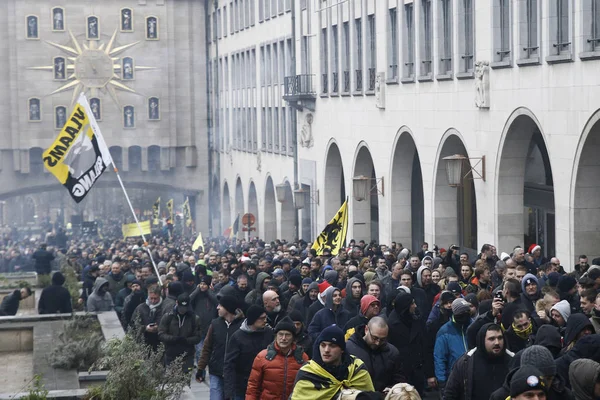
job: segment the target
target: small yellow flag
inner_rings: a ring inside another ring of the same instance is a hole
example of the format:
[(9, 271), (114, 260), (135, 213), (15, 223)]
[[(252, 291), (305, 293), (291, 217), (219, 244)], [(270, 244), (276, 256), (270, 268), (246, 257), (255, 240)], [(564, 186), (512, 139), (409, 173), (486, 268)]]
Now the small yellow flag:
[(204, 251), (205, 251), (203, 239), (201, 232), (200, 233), (199, 231), (198, 236), (192, 246), (192, 251), (196, 251), (197, 249), (201, 247), (203, 252)]

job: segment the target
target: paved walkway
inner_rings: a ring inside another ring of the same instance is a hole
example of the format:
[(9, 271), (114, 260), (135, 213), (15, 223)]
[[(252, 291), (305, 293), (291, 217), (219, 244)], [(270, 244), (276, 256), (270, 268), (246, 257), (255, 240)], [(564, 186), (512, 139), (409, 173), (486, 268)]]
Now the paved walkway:
[(193, 375), (192, 380), (191, 387), (186, 389), (180, 400), (209, 400), (209, 387), (207, 383), (197, 383)]

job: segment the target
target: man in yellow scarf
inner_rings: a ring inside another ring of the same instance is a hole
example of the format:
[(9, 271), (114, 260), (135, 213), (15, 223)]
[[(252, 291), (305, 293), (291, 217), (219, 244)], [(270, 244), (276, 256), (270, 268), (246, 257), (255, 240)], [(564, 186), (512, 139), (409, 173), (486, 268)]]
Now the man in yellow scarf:
[(291, 400), (302, 400), (306, 399), (317, 400), (328, 400), (334, 398), (341, 389), (355, 389), (363, 391), (374, 391), (373, 383), (366, 367), (362, 361), (346, 352), (343, 330), (335, 325), (331, 325), (323, 330), (315, 342), (313, 352), (313, 360), (303, 366), (298, 372)]

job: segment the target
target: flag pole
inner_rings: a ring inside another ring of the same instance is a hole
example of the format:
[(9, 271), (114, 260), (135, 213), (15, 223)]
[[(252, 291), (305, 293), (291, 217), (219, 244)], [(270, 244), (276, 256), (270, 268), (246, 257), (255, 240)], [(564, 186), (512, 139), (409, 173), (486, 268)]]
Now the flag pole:
[(117, 177), (124, 194), (133, 216), (136, 224), (139, 230), (141, 236), (144, 242), (146, 250), (149, 256), (156, 274), (157, 274), (158, 282), (160, 286), (164, 286), (163, 285), (160, 279), (160, 275), (158, 271), (157, 267), (150, 251), (144, 234), (131, 202), (117, 168), (113, 162), (114, 171)]

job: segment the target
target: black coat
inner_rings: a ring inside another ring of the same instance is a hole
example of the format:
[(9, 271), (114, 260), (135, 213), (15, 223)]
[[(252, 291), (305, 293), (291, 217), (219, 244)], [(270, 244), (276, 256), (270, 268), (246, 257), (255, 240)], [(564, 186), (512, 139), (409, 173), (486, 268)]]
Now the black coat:
[(177, 357), (185, 353), (184, 360), (184, 368), (193, 366), (193, 360), (195, 353), (195, 345), (200, 342), (200, 322), (198, 316), (191, 312), (181, 315), (175, 310), (163, 315), (159, 324), (158, 335), (160, 341), (164, 343), (165, 347), (165, 358), (168, 363)]
[(18, 310), (21, 298), (21, 294), (19, 289), (16, 289), (10, 294), (4, 297), (0, 306), (0, 316), (15, 316)]
[(387, 387), (391, 388), (394, 384), (406, 381), (402, 372), (400, 355), (396, 347), (391, 344), (386, 343), (376, 350), (371, 349), (363, 339), (364, 331), (364, 326), (360, 326), (346, 343), (346, 351), (360, 359), (364, 362), (373, 381), (375, 391), (381, 392)]
[(43, 289), (38, 302), (38, 313), (41, 314), (68, 313), (72, 313), (72, 305), (70, 293), (66, 288), (61, 285), (53, 285), (50, 286)]
[(223, 377), (225, 356), (230, 337), (239, 329), (244, 319), (238, 316), (228, 326), (222, 317), (215, 318), (211, 323), (206, 336), (200, 361), (198, 367), (199, 370), (203, 370), (207, 364), (211, 374), (219, 377)]
[[(201, 328), (200, 329), (202, 339), (205, 337), (212, 320), (217, 317), (217, 308), (218, 302), (215, 295), (209, 290), (203, 292), (198, 288), (190, 295), (191, 304), (194, 311), (200, 319)], [(238, 303), (242, 305), (242, 302)]]
[(223, 375), (224, 379), (225, 399), (231, 399), (245, 395), (248, 379), (252, 370), (253, 361), (260, 351), (266, 348), (273, 340), (273, 331), (269, 328), (259, 331), (253, 331), (249, 329), (245, 320), (240, 329), (233, 333), (228, 343), (225, 358)]
[(132, 317), (131, 324), (137, 328), (137, 333), (143, 337), (144, 342), (155, 350), (157, 349), (160, 343), (158, 332), (147, 332), (146, 327), (151, 324), (159, 325), (165, 310), (163, 308), (164, 302), (160, 306), (151, 310), (149, 306), (145, 303), (138, 305), (135, 310)]
[(38, 274), (51, 274), (51, 261), (55, 258), (53, 254), (46, 250), (40, 248), (32, 254), (32, 258), (35, 262), (35, 269)]
[[(575, 400), (575, 399), (570, 389), (565, 386), (565, 382), (559, 375), (555, 375), (550, 388), (547, 393), (547, 400)], [(490, 400), (504, 400), (510, 397), (510, 383), (514, 375), (518, 368), (515, 368), (508, 373), (502, 387), (493, 392), (489, 399)]]

